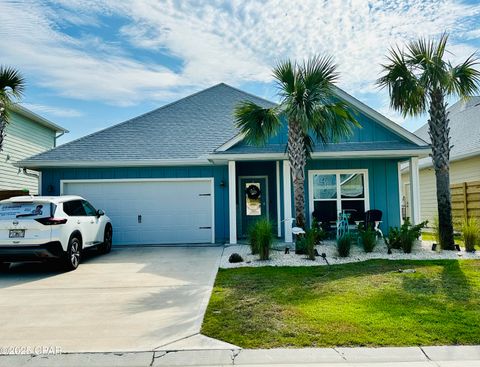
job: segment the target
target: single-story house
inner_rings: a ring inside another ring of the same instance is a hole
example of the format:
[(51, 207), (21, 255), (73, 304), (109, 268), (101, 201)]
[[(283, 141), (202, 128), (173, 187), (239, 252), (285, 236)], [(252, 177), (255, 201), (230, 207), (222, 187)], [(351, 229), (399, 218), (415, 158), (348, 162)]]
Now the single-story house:
[(5, 138), (2, 151), (0, 153), (0, 199), (5, 198), (15, 192), (24, 191), (33, 194), (38, 194), (38, 173), (31, 172), (33, 175), (25, 175), (23, 171), (16, 166), (16, 163), (31, 156), (51, 149), (56, 146), (57, 138), (68, 131), (64, 128), (34, 113), (21, 105), (13, 105), (9, 110), (9, 122), (6, 127), (5, 132)]
[[(460, 100), (448, 108), (450, 123), (451, 150), (450, 155), (450, 181), (453, 186), (452, 194), (454, 195), (453, 210), (454, 219), (458, 220), (466, 215), (480, 218), (480, 195), (477, 190), (480, 185), (480, 96), (475, 96), (465, 101)], [(422, 221), (428, 220), (430, 227), (438, 213), (437, 208), (436, 185), (435, 173), (431, 157), (425, 157), (419, 161), (420, 201), (420, 215)], [(402, 193), (404, 210), (406, 214), (411, 205), (410, 194), (410, 179), (408, 166), (402, 169)], [(417, 130), (415, 134), (425, 141), (430, 142), (427, 123)], [(464, 186), (466, 190), (464, 194), (464, 188), (459, 186)], [(462, 201), (467, 201), (467, 205)]]
[[(262, 147), (247, 145), (236, 128), (233, 113), (238, 103), (248, 100), (267, 107), (273, 103), (222, 83), (209, 88), (122, 123), (84, 137), (22, 161), (19, 166), (42, 171), (42, 195), (79, 194), (91, 201), (95, 207), (104, 209), (113, 220), (115, 244), (204, 243), (237, 243), (238, 239), (246, 236), (249, 223), (260, 216), (266, 216), (277, 224), (278, 235), (286, 242), (292, 242), (292, 186), (290, 168), (285, 152), (287, 135), (286, 128)], [(356, 209), (360, 218), (367, 209), (380, 209), (383, 213), (383, 230), (401, 223), (400, 192), (400, 162), (409, 160), (415, 164), (419, 158), (429, 155), (430, 148), (427, 143), (341, 90), (335, 89), (337, 98), (342, 99), (358, 112), (357, 118), (361, 126), (348, 141), (325, 145), (317, 144), (306, 169), (306, 201), (309, 218), (315, 208), (334, 221), (338, 211), (349, 208)]]

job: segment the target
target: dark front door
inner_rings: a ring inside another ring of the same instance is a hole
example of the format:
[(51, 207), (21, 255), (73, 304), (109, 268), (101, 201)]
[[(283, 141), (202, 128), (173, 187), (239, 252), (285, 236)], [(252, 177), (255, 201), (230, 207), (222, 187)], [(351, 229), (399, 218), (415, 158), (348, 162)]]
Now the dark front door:
[(241, 218), (241, 233), (242, 237), (247, 237), (249, 228), (260, 218), (268, 218), (268, 209), (267, 205), (268, 199), (268, 193), (267, 178), (262, 176), (262, 177), (240, 177), (239, 187)]

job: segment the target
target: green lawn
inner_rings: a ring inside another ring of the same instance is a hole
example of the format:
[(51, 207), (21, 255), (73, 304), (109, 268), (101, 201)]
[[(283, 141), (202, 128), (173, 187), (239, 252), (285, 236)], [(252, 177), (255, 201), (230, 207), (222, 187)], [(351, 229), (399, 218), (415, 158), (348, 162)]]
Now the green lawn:
[[(219, 271), (202, 328), (202, 333), (246, 348), (360, 346), (395, 346), (461, 344), (480, 344), (480, 260), (404, 261), (372, 260), (367, 262), (325, 267), (272, 267), (232, 269)], [(416, 273), (400, 273), (395, 271), (399, 269), (416, 269)]]
[[(422, 240), (432, 241), (436, 242), (435, 235), (434, 237), (433, 233), (427, 232), (422, 232)], [(464, 245), (463, 239), (458, 235), (457, 234), (454, 238), (454, 242), (457, 244), (458, 244), (463, 247)]]

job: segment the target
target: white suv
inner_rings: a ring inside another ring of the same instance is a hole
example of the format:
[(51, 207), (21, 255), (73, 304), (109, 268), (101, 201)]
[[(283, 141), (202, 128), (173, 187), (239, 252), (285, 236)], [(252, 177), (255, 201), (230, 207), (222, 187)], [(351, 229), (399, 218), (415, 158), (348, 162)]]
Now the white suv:
[(80, 196), (71, 196), (45, 197), (39, 196), (22, 196), (0, 201), (0, 266), (7, 269), (10, 262), (21, 261), (42, 261), (52, 259), (60, 260), (69, 271), (77, 268), (81, 259), (82, 250), (86, 248), (96, 246), (101, 253), (108, 253), (111, 249), (113, 232), (111, 222), (102, 210), (97, 210), (89, 203)]

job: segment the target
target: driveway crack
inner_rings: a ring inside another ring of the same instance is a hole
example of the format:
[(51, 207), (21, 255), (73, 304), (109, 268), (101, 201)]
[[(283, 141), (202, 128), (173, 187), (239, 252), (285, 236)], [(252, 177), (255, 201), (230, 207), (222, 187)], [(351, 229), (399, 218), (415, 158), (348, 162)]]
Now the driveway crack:
[(150, 367), (154, 366), (155, 360), (163, 357), (170, 352), (153, 352), (152, 357), (151, 364), (150, 362), (149, 367)]
[(428, 361), (434, 363), (435, 365), (440, 367), (440, 366), (437, 362), (432, 360), (424, 350), (422, 347), (419, 347), (419, 348), (423, 354), (424, 354)]
[(232, 349), (231, 351), (232, 353), (232, 357), (231, 355), (232, 361), (232, 365), (235, 365), (235, 360), (240, 353), (241, 353), (241, 349), (235, 350), (236, 349)]
[(332, 348), (338, 355), (339, 353), (339, 355), (343, 360), (347, 361), (346, 357), (338, 350), (336, 348)]

